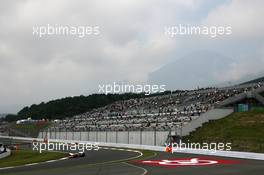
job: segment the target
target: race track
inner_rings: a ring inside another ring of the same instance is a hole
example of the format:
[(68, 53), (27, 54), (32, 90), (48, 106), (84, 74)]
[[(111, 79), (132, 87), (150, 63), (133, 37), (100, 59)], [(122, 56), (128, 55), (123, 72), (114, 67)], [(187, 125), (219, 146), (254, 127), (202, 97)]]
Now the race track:
[(223, 174), (246, 175), (251, 174), (258, 175), (262, 175), (264, 171), (264, 161), (241, 159), (228, 158), (224, 157), (206, 156), (187, 154), (182, 154), (176, 153), (172, 154), (163, 152), (154, 152), (154, 154), (145, 160), (154, 161), (168, 159), (166, 160), (197, 158), (215, 160), (220, 160), (228, 163), (207, 165), (189, 166), (170, 166), (144, 163), (140, 161), (131, 160), (138, 157), (139, 157), (141, 153), (124, 150), (115, 150), (109, 149), (101, 149), (98, 151), (92, 151), (86, 152), (86, 156), (81, 158), (70, 159), (51, 162), (28, 166), (24, 166), (10, 169), (1, 169), (0, 174), (19, 175), (31, 175), (35, 174), (42, 175), (114, 175), (141, 175), (145, 174), (162, 175), (173, 175), (177, 174), (196, 175), (218, 175)]

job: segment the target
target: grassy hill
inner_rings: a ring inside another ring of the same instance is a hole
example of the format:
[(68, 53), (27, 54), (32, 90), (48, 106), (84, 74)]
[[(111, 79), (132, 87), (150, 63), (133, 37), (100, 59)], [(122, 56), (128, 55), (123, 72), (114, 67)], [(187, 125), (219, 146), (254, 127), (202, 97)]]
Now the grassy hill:
[(225, 143), (230, 142), (232, 143), (232, 150), (240, 151), (259, 152), (264, 153), (264, 110), (253, 110), (255, 111), (234, 113), (222, 119), (211, 121), (205, 124), (192, 133), (188, 136), (183, 138), (183, 140), (191, 142), (221, 142)]

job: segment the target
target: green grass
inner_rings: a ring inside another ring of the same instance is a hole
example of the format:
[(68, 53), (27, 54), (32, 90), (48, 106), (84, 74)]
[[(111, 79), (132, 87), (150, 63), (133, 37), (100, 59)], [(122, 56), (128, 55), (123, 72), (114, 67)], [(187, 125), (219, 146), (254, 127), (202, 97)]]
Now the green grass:
[(221, 142), (225, 143), (230, 142), (232, 143), (232, 150), (241, 151), (255, 152), (259, 152), (264, 153), (264, 112), (258, 110), (254, 110), (249, 112), (240, 112), (234, 113), (222, 119), (217, 120), (206, 123), (195, 131), (190, 134), (190, 135), (183, 138), (184, 141), (195, 142), (208, 142), (206, 143), (215, 142)]
[(254, 107), (252, 110), (252, 111), (257, 112), (264, 112), (264, 107)]
[(19, 150), (15, 151), (12, 151), (12, 152), (11, 156), (1, 159), (0, 160), (0, 167), (18, 166), (21, 165), (32, 163), (36, 163), (45, 161), (57, 159), (62, 158), (67, 156), (67, 154), (66, 153), (56, 152), (46, 152), (40, 153), (36, 151), (28, 150)]

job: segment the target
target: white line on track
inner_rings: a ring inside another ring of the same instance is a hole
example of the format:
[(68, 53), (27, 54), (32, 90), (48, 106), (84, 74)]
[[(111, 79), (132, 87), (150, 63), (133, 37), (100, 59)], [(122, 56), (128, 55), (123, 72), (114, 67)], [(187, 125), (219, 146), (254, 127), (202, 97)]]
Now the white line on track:
[[(124, 161), (127, 161), (132, 159), (136, 159), (144, 155), (143, 154), (143, 153), (137, 150), (125, 149), (120, 148), (106, 147), (101, 147), (101, 149), (111, 150), (118, 151), (125, 151), (137, 153), (140, 155), (137, 156), (124, 159), (117, 160), (111, 161), (108, 162)], [(107, 163), (106, 161), (105, 163)]]
[(52, 160), (41, 162), (37, 163), (33, 163), (22, 165), (17, 166), (7, 167), (0, 168), (0, 170), (2, 170), (16, 168), (28, 166), (31, 166), (41, 164), (53, 162), (55, 162), (68, 159), (68, 157), (63, 157), (63, 158)]
[(129, 163), (125, 162), (122, 162), (122, 163), (127, 165), (130, 166), (143, 170), (143, 173), (140, 175), (145, 175), (149, 172), (144, 168), (139, 166), (133, 165)]
[[(105, 147), (102, 149), (112, 150), (125, 151), (139, 153), (139, 156), (134, 157), (132, 158), (128, 158), (131, 159), (135, 159), (140, 157), (144, 154), (143, 153), (137, 150), (126, 149), (118, 148)], [(139, 166), (134, 165), (126, 162), (122, 162), (123, 164), (133, 167), (143, 170), (143, 173), (140, 175), (146, 175), (148, 171), (144, 168)], [(156, 152), (154, 156), (158, 155), (156, 154)]]
[[(146, 175), (148, 173), (147, 169), (146, 169), (142, 167), (131, 164), (126, 162), (121, 162), (124, 164), (134, 167), (141, 169), (144, 171), (141, 175)], [(153, 158), (157, 156), (157, 153), (155, 152), (154, 151), (154, 155), (147, 158), (150, 159), (148, 158)]]

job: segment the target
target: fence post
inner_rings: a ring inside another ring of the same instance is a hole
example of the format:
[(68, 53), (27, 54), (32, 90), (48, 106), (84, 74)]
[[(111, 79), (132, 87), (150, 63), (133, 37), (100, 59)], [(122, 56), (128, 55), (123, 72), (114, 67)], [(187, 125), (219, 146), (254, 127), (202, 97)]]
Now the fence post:
[(128, 141), (127, 139), (129, 145), (129, 129), (128, 131)]
[(142, 129), (140, 129), (140, 145), (142, 145)]
[(116, 143), (118, 143), (118, 131), (116, 131)]
[(50, 138), (50, 128), (48, 128), (47, 137), (49, 140)]
[(154, 146), (156, 146), (156, 135), (157, 137), (156, 132), (156, 127), (154, 130)]
[(181, 132), (180, 137), (181, 138), (182, 138), (183, 128), (183, 123), (181, 121), (180, 126), (181, 131), (179, 132)]
[(108, 141), (108, 131), (106, 131), (106, 144)]
[(60, 139), (60, 135), (59, 128), (55, 129), (57, 130), (57, 139)]

